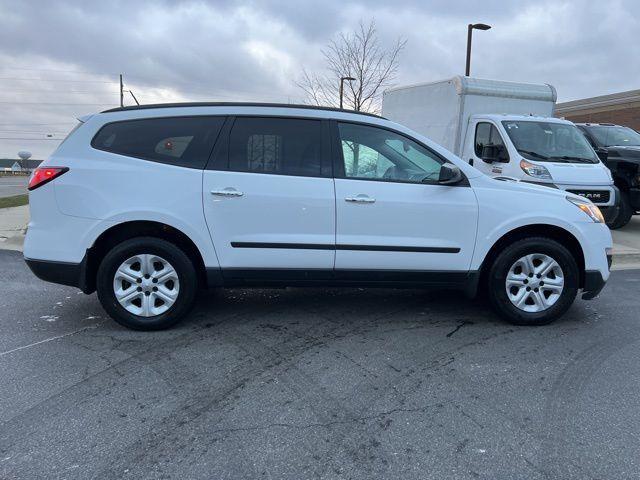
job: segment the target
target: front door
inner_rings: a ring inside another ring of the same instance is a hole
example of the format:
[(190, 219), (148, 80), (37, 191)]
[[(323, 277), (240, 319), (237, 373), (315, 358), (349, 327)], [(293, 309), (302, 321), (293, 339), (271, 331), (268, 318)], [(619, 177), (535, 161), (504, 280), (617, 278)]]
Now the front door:
[(224, 277), (245, 277), (247, 273), (267, 277), (297, 271), (303, 276), (310, 270), (332, 271), (334, 262), (335, 248), (335, 200), (333, 182), (330, 173), (330, 158), (328, 144), (328, 126), (320, 120), (292, 118), (240, 117), (231, 120), (233, 127), (225, 129), (214, 154), (213, 165), (216, 170), (205, 170), (203, 180), (203, 202), (205, 216)]
[[(487, 121), (480, 120), (475, 123), (475, 128), (472, 124), (472, 130), (474, 133), (472, 144), (469, 149), (473, 161), (472, 162), (475, 167), (487, 175), (495, 177), (507, 176), (512, 177), (513, 173), (509, 163), (509, 157), (506, 146), (498, 129), (495, 125)], [(483, 148), (487, 146), (500, 146), (504, 149), (500, 157), (496, 161), (486, 162), (482, 159)]]
[(407, 272), (430, 275), (468, 272), (475, 244), (478, 213), (477, 201), (473, 191), (466, 182), (452, 186), (439, 185), (437, 181), (444, 159), (424, 146), (401, 134), (384, 128), (361, 124), (340, 122), (336, 128), (339, 139), (339, 160), (336, 164), (337, 177), (335, 181), (337, 222), (336, 233), (336, 272), (337, 276), (360, 275), (370, 279), (375, 278), (394, 280), (413, 277)]

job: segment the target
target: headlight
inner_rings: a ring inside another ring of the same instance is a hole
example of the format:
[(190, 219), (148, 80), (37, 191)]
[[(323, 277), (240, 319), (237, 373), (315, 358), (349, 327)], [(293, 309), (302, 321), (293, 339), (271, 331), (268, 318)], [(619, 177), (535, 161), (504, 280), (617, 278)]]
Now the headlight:
[(595, 223), (605, 223), (604, 218), (599, 208), (589, 201), (575, 198), (567, 196), (567, 200), (574, 204), (590, 217)]
[(520, 161), (520, 166), (523, 171), (528, 175), (537, 178), (542, 179), (546, 179), (551, 180), (552, 178), (547, 168), (543, 166), (537, 165), (529, 162), (524, 159)]

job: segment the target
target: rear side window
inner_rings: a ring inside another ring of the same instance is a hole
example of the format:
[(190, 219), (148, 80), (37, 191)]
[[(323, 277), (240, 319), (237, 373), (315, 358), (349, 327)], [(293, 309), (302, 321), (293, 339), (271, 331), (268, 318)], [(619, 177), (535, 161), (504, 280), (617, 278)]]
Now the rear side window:
[(224, 122), (224, 117), (200, 116), (198, 117), (178, 117), (154, 118), (114, 122), (106, 125), (96, 134), (91, 143), (94, 148), (105, 151), (152, 161), (199, 169), (203, 169)]
[(321, 176), (322, 164), (322, 130), (320, 121), (303, 119), (266, 118), (237, 117), (231, 130), (229, 144), (229, 169), (234, 171), (303, 176)]

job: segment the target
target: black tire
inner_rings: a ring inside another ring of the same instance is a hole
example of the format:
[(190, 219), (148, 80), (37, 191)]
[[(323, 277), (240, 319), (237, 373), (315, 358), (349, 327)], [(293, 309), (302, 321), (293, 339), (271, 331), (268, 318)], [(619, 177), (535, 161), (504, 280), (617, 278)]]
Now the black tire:
[(620, 191), (620, 200), (618, 213), (614, 221), (608, 226), (613, 230), (621, 228), (628, 224), (632, 217), (634, 213), (629, 196), (628, 192)]
[[(569, 309), (575, 299), (579, 286), (579, 270), (575, 259), (568, 249), (558, 242), (547, 237), (533, 237), (517, 241), (503, 249), (490, 267), (488, 278), (488, 294), (490, 302), (499, 315), (509, 322), (518, 325), (527, 325), (532, 326), (548, 324), (560, 317)], [(555, 260), (561, 268), (564, 275), (565, 284), (563, 290), (555, 304), (545, 310), (538, 312), (526, 312), (515, 306), (508, 297), (506, 289), (506, 279), (510, 269), (518, 259), (534, 253), (547, 255)]]
[[(152, 237), (137, 237), (118, 244), (109, 251), (101, 262), (97, 274), (97, 295), (105, 311), (117, 322), (127, 328), (146, 331), (166, 329), (175, 325), (188, 313), (195, 301), (198, 285), (196, 271), (192, 262), (182, 250), (170, 242)], [(124, 261), (133, 256), (143, 254), (153, 254), (167, 260), (176, 271), (179, 282), (178, 296), (173, 305), (166, 311), (158, 315), (146, 317), (133, 314), (124, 308), (116, 298), (113, 285), (116, 271)]]

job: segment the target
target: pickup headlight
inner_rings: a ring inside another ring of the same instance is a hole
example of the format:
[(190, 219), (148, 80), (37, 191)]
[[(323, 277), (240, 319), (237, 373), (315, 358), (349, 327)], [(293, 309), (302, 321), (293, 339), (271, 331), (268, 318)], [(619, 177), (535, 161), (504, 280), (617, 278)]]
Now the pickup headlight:
[(574, 204), (590, 217), (595, 223), (606, 223), (600, 209), (591, 202), (587, 200), (579, 199), (567, 196), (566, 199), (570, 202)]
[(552, 177), (546, 167), (528, 162), (528, 161), (524, 159), (520, 161), (520, 167), (526, 174), (535, 178), (552, 180)]

